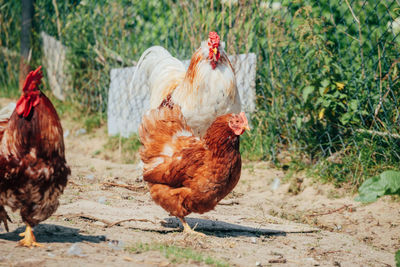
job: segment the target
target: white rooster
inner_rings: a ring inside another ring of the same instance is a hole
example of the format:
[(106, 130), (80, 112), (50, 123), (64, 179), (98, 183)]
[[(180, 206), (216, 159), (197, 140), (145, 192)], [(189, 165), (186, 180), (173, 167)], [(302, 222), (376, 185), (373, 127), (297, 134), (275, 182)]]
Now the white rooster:
[[(200, 47), (193, 55), (187, 71), (182, 62), (174, 57), (165, 49), (159, 46), (154, 46), (149, 48), (142, 54), (132, 81), (132, 86), (147, 86), (150, 93), (150, 109), (156, 108), (169, 96), (173, 103), (178, 104), (188, 124), (193, 130), (197, 136), (202, 137), (216, 117), (229, 113), (239, 113), (241, 110), (241, 103), (236, 83), (235, 72), (224, 50), (224, 43), (220, 43), (220, 38), (216, 32), (210, 32), (208, 41), (203, 41)], [(137, 80), (141, 77), (143, 83)]]

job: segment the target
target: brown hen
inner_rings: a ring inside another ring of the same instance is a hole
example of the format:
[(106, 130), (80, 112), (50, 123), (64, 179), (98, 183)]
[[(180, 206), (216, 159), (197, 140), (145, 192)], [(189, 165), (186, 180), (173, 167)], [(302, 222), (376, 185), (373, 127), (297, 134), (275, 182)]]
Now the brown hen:
[(177, 217), (181, 220), (185, 232), (194, 232), (183, 218), (192, 212), (202, 213), (212, 210), (236, 185), (240, 177), (241, 169), (241, 158), (239, 150), (240, 136), (248, 126), (247, 120), (243, 112), (239, 114), (229, 114), (217, 117), (211, 125), (202, 139), (195, 136), (192, 130), (187, 124), (178, 106), (170, 103), (163, 103), (158, 109), (154, 109), (144, 116), (139, 131), (142, 146), (140, 150), (141, 158), (144, 164), (144, 180), (149, 183), (151, 196), (153, 200), (172, 215)]

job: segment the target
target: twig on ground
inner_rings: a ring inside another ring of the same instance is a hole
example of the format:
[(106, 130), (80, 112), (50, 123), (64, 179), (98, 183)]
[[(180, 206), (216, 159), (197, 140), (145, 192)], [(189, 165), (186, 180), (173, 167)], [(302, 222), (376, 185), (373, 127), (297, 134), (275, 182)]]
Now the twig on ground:
[(288, 261), (286, 259), (282, 258), (280, 259), (271, 259), (267, 262), (270, 263), (285, 263)]
[(71, 180), (68, 180), (68, 184), (69, 183), (74, 186), (82, 186), (78, 184)]
[(112, 224), (112, 222), (94, 217), (90, 215), (86, 215), (82, 213), (78, 213), (80, 214), (62, 214), (52, 215), (56, 217), (74, 218), (79, 218), (94, 221), (99, 221), (105, 224), (106, 225)]
[(124, 219), (126, 220), (121, 220), (110, 224), (106, 226), (108, 227), (112, 227), (121, 223), (126, 222), (132, 221), (145, 222), (149, 222), (153, 224), (157, 224), (156, 223), (150, 220), (146, 219)]
[(317, 216), (321, 216), (331, 214), (342, 210), (347, 209), (352, 206), (350, 203), (349, 205), (345, 205), (339, 208), (328, 211), (323, 213), (320, 213), (305, 215), (311, 217)]
[(140, 191), (140, 190), (145, 188), (146, 187), (142, 185), (138, 186), (129, 185), (125, 184), (121, 184), (110, 182), (104, 182), (101, 184), (106, 186), (113, 187), (120, 187), (133, 191)]
[(223, 202), (225, 201), (223, 201), (219, 202), (219, 205), (225, 205), (229, 206), (230, 205), (239, 205), (240, 203), (238, 201), (234, 200), (230, 201)]
[(94, 216), (83, 214), (82, 213), (78, 214), (54, 215), (52, 215), (58, 217), (75, 218), (79, 218), (94, 221), (98, 221), (104, 223), (106, 228), (112, 227), (116, 225), (120, 224), (124, 222), (134, 221), (141, 222), (149, 222), (153, 224), (157, 224), (157, 223), (147, 219), (126, 219), (114, 222), (110, 222), (110, 221), (94, 217)]

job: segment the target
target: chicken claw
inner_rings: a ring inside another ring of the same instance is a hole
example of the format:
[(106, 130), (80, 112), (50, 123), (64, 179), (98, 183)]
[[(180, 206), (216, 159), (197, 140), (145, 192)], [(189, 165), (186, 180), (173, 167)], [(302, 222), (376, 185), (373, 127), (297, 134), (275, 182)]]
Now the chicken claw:
[(207, 236), (203, 233), (198, 232), (192, 229), (189, 225), (184, 218), (178, 218), (181, 220), (183, 227), (184, 227), (183, 232), (191, 235), (197, 235), (203, 237)]
[(19, 241), (18, 246), (29, 247), (29, 248), (36, 247), (44, 247), (44, 245), (37, 243), (31, 227), (28, 224), (24, 233), (20, 233), (19, 236), (24, 237), (23, 239)]
[(0, 225), (3, 221), (6, 231), (9, 232), (9, 230), (7, 220), (12, 223), (11, 219), (10, 218), (5, 210), (3, 206), (0, 206)]

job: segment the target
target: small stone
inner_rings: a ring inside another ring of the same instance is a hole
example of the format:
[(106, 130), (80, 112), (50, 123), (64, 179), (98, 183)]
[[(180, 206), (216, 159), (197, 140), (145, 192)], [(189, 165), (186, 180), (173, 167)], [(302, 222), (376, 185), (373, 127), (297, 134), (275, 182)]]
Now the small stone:
[(87, 129), (81, 128), (79, 129), (75, 132), (75, 136), (80, 136), (78, 135), (86, 134), (87, 131), (85, 130)]
[(82, 249), (79, 245), (78, 243), (75, 243), (68, 249), (67, 254), (73, 256), (85, 257), (88, 255), (83, 254), (83, 250)]
[(279, 187), (280, 185), (280, 180), (277, 176), (277, 178), (275, 178), (271, 185), (271, 189), (272, 191), (276, 191)]
[(260, 262), (257, 261), (256, 264), (256, 266), (262, 266)]
[(108, 246), (114, 250), (121, 250), (124, 248), (124, 244), (123, 241), (115, 240), (111, 240), (108, 242)]
[(89, 174), (84, 177), (89, 180), (94, 180), (95, 177), (94, 174)]
[(68, 137), (70, 133), (69, 129), (67, 129), (64, 133), (63, 137), (66, 138)]
[(101, 204), (106, 204), (107, 198), (102, 196), (103, 197), (99, 197), (98, 202)]
[(257, 243), (257, 241), (255, 237), (252, 237), (251, 240), (252, 243), (255, 244)]
[(48, 254), (48, 257), (54, 258), (55, 256), (56, 255), (50, 252), (48, 252), (47, 256)]

